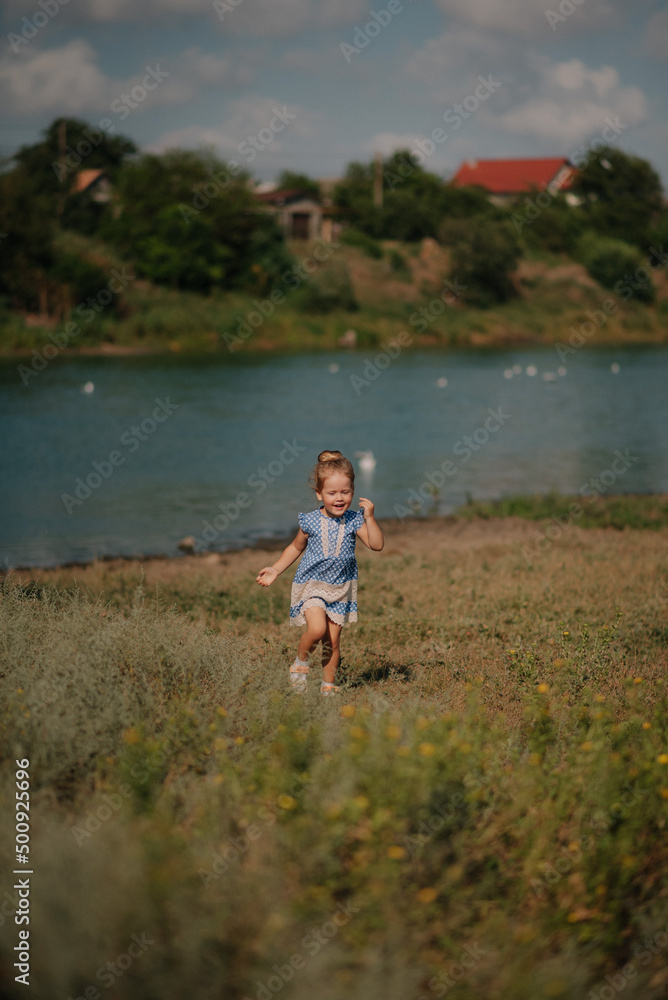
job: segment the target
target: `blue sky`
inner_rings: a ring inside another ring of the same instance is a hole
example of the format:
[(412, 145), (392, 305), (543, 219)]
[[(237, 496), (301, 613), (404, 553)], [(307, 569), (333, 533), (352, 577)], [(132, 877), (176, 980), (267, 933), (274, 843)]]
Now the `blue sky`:
[[(348, 162), (414, 145), (440, 127), (445, 134), (425, 161), (426, 168), (448, 177), (464, 159), (517, 156), (567, 156), (602, 135), (608, 119), (618, 124), (615, 144), (652, 161), (668, 189), (668, 109), (663, 95), (668, 91), (668, 8), (650, 0), (468, 0), (258, 0), (170, 0), (4, 0), (0, 49), (1, 154), (37, 140), (41, 131), (58, 115), (77, 116), (97, 125), (105, 117), (143, 149), (159, 152), (172, 147), (214, 146), (221, 157), (237, 160), (261, 180), (273, 179), (285, 167), (319, 177), (340, 177)], [(443, 115), (458, 103), (473, 109), (457, 126), (443, 123)], [(474, 96), (481, 78), (493, 82), (493, 92), (479, 100)], [(163, 77), (149, 89), (142, 85), (150, 68)], [(257, 148), (251, 163), (246, 144), (254, 136)]]

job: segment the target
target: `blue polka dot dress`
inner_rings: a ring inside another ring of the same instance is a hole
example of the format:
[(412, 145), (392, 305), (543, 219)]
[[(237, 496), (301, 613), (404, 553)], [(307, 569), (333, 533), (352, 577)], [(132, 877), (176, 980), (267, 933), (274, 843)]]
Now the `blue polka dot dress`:
[(291, 593), (290, 624), (305, 625), (304, 609), (311, 607), (322, 607), (327, 615), (334, 623), (343, 625), (357, 621), (357, 588), (358, 570), (355, 554), (356, 533), (364, 523), (364, 512), (347, 510), (340, 518), (328, 517), (318, 508), (310, 513), (299, 513), (299, 526), (308, 536), (308, 542), (295, 576)]

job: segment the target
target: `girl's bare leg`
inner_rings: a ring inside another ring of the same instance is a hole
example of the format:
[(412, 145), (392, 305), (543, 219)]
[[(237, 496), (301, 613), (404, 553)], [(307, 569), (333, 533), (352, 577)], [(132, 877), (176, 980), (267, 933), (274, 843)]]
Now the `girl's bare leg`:
[(300, 637), (297, 654), (301, 660), (307, 660), (308, 655), (317, 643), (325, 636), (327, 628), (327, 621), (324, 609), (320, 607), (309, 607), (304, 612), (304, 616), (306, 620), (307, 630)]
[(322, 653), (323, 681), (326, 683), (333, 683), (340, 658), (339, 640), (342, 626), (333, 622), (328, 618), (326, 618), (326, 631), (322, 641)]

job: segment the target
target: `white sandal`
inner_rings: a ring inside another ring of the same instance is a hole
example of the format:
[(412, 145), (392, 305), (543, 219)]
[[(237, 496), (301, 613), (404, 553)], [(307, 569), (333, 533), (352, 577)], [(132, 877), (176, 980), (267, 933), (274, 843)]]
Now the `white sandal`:
[(336, 686), (333, 682), (328, 682), (322, 681), (321, 684), (320, 691), (321, 695), (332, 695), (340, 692), (340, 687)]
[(307, 688), (307, 676), (309, 672), (309, 667), (295, 663), (290, 669), (290, 681), (293, 691), (297, 693), (304, 693)]

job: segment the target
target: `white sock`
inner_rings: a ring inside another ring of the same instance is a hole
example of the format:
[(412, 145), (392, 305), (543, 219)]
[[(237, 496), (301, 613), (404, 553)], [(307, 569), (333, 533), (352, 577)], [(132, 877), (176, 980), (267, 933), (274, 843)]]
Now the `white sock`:
[(303, 660), (297, 655), (294, 663), (293, 666), (308, 667), (308, 660)]

